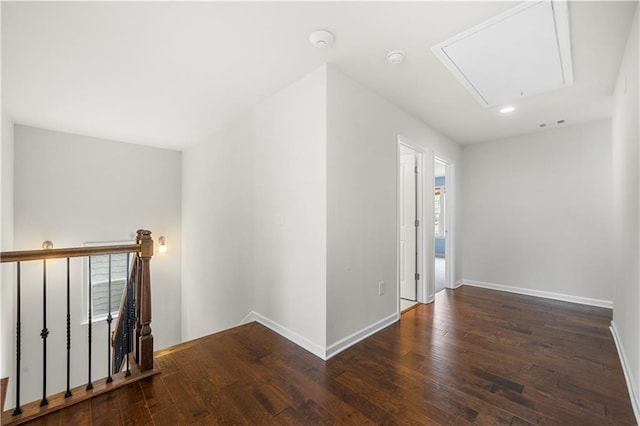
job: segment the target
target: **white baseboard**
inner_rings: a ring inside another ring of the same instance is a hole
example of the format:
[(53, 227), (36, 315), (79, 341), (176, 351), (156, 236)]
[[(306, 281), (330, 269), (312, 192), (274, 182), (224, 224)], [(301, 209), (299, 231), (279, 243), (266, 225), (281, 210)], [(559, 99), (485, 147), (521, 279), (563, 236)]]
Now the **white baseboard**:
[(452, 289), (456, 289), (460, 287), (465, 284), (464, 280), (459, 280), (455, 282), (452, 288)]
[(284, 337), (299, 346), (305, 349), (320, 358), (326, 360), (325, 348), (311, 341), (305, 337), (256, 312), (252, 310), (241, 322), (240, 324), (246, 324), (254, 321), (261, 324)]
[(303, 336), (254, 311), (250, 311), (240, 323), (240, 325), (252, 322), (257, 322), (286, 338), (297, 345), (305, 349), (323, 360), (327, 360), (346, 349), (398, 320), (397, 314), (395, 313), (348, 336), (325, 348), (311, 341)]
[(613, 309), (613, 302), (611, 301), (589, 298), (558, 293), (536, 290), (509, 286), (466, 279), (461, 280), (462, 284), (471, 286), (520, 294), (545, 298), (581, 304), (606, 308)]
[(610, 328), (619, 356), (621, 363), (631, 402), (637, 423), (640, 424), (640, 400), (636, 391), (634, 383), (627, 358), (614, 321), (612, 319)]
[(374, 323), (330, 345), (326, 351), (326, 360), (332, 357), (384, 328), (398, 321), (398, 315), (395, 313)]

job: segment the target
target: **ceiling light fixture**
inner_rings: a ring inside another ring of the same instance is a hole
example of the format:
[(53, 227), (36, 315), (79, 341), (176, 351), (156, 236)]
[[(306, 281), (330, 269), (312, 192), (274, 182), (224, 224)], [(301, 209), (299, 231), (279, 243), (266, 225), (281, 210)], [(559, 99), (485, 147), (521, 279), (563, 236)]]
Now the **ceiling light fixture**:
[(334, 35), (330, 32), (325, 30), (318, 30), (311, 33), (309, 37), (309, 40), (312, 45), (317, 48), (325, 48), (330, 46), (334, 43), (335, 39)]
[(389, 52), (387, 55), (387, 60), (389, 64), (393, 65), (397, 65), (403, 62), (405, 54), (403, 51), (397, 50), (396, 50)]
[(511, 106), (507, 106), (500, 109), (500, 113), (505, 114), (515, 111), (515, 107)]

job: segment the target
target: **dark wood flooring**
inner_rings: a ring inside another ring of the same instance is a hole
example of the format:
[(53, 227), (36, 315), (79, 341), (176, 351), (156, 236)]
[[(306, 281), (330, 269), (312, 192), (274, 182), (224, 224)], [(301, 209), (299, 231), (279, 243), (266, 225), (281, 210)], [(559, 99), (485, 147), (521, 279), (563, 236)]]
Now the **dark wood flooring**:
[(254, 323), (203, 338), (160, 353), (157, 358), (161, 374), (38, 420), (32, 424), (78, 425), (281, 424), (384, 424), (577, 425), (636, 425), (615, 346), (608, 328), (611, 318), (610, 310), (468, 287), (441, 292), (433, 305), (422, 305), (405, 313), (402, 320), (329, 360), (324, 362), (259, 324)]

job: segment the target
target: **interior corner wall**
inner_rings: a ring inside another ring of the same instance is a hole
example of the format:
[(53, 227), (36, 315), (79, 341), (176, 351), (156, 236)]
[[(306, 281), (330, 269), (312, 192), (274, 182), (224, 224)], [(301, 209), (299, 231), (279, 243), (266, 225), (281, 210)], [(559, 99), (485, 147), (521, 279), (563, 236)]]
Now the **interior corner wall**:
[[(38, 249), (44, 240), (51, 240), (56, 247), (82, 246), (84, 242), (133, 241), (137, 228), (151, 229), (155, 241), (161, 235), (166, 236), (169, 251), (165, 254), (156, 253), (152, 260), (152, 281), (153, 331), (155, 348), (160, 349), (180, 342), (181, 186), (181, 152), (154, 148), (16, 125), (15, 130), (14, 185), (14, 249)], [(21, 378), (21, 401), (37, 400), (40, 391), (42, 372), (40, 328), (42, 324), (42, 268), (40, 262), (22, 262), (23, 308), (22, 328), (23, 332)], [(65, 355), (66, 309), (64, 286), (66, 282), (66, 263), (62, 260), (47, 261), (47, 325), (50, 331), (48, 349), (49, 362), (48, 377), (48, 391), (53, 392), (65, 389)], [(87, 354), (87, 327), (83, 324), (83, 261), (71, 258), (72, 345), (76, 354)], [(93, 378), (105, 377), (108, 339), (106, 323), (100, 322), (93, 326)], [(86, 381), (87, 361), (85, 355), (74, 358), (71, 378), (72, 386)]]
[[(461, 158), (460, 147), (367, 88), (340, 72), (334, 67), (328, 66), (327, 137), (327, 342), (328, 347), (395, 314), (398, 306), (397, 280), (396, 199), (397, 188), (396, 163), (397, 138), (399, 133), (423, 149), (441, 155), (459, 165)], [(386, 282), (386, 293), (378, 297), (378, 281)], [(458, 210), (457, 225), (459, 221), (460, 202)], [(460, 259), (458, 251), (455, 256)]]
[(325, 343), (326, 256), (326, 71), (324, 65), (265, 100), (252, 111), (201, 143), (186, 150), (183, 155), (183, 230), (185, 241), (183, 265), (183, 338), (187, 340), (237, 325), (250, 313), (256, 313), (289, 337), (297, 338), (296, 343), (308, 342), (307, 348), (317, 349), (316, 354), (323, 352)]
[(639, 94), (640, 90), (639, 79), (639, 16), (640, 11), (637, 7), (614, 90), (613, 115), (612, 125), (613, 135), (613, 218), (615, 229), (615, 288), (613, 321), (618, 334), (619, 348), (627, 362), (626, 371), (631, 382), (632, 393), (636, 409), (640, 407), (640, 222), (640, 177)]
[[(0, 240), (0, 249), (4, 251), (13, 249), (13, 208), (14, 140), (14, 125), (2, 110), (0, 158), (1, 221)], [(0, 281), (0, 322), (1, 326), (0, 351), (0, 377), (8, 377), (13, 375), (15, 354), (14, 350), (15, 346), (13, 337), (15, 326), (13, 304), (14, 300), (13, 265), (2, 263)], [(7, 395), (7, 401), (13, 400), (11, 388)]]
[(612, 202), (611, 155), (611, 121), (606, 120), (534, 133), (491, 142), (465, 146), (463, 150), (463, 235), (464, 279), (485, 283), (608, 301), (613, 299), (612, 267), (613, 257), (613, 227), (610, 207)]
[(255, 293), (255, 311), (308, 341), (316, 354), (324, 351), (326, 340), (326, 253), (327, 225), (326, 214), (327, 139), (326, 134), (327, 110), (326, 67), (322, 66), (261, 103), (256, 111), (256, 142), (254, 154), (255, 173), (254, 240), (253, 266)]
[(182, 182), (182, 225), (184, 241), (182, 267), (182, 338), (186, 341), (238, 325), (247, 313), (253, 309), (253, 275), (251, 271), (253, 263), (253, 211), (256, 207), (253, 201), (253, 184), (254, 114), (248, 114), (239, 118), (205, 140), (183, 151)]

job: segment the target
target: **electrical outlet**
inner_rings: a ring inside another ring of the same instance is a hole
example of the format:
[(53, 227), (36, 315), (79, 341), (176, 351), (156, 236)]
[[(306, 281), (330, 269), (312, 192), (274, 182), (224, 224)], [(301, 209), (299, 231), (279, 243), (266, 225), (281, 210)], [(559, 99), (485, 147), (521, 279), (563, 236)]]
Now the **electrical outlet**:
[(380, 296), (384, 294), (385, 292), (385, 283), (384, 281), (380, 281), (378, 284), (378, 295)]

